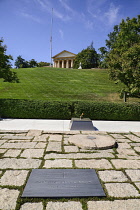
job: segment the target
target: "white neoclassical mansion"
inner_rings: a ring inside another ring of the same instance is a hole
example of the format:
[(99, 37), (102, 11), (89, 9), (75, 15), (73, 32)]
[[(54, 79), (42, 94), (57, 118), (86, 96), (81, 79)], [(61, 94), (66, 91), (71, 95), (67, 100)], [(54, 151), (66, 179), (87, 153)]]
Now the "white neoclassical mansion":
[(52, 57), (53, 59), (53, 67), (60, 68), (73, 68), (73, 65), (76, 54), (72, 53), (68, 51), (65, 50)]

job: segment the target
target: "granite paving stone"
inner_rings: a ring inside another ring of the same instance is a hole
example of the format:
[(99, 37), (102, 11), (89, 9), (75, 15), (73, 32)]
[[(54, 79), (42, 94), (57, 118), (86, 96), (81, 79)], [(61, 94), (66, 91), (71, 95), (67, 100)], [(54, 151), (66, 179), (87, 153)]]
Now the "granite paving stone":
[(78, 152), (79, 150), (77, 146), (64, 146), (64, 149), (66, 153), (73, 152)]
[(128, 181), (128, 179), (124, 174), (122, 171), (110, 170), (106, 170), (104, 171), (99, 171), (98, 173), (101, 180), (105, 182), (123, 182)]
[(130, 155), (137, 155), (135, 151), (132, 149), (124, 149), (126, 148), (122, 149), (124, 148), (119, 149), (118, 147), (117, 151), (119, 154)]
[(130, 145), (136, 147), (140, 147), (140, 143), (130, 143)]
[(121, 149), (125, 149), (123, 148), (127, 149), (132, 147), (128, 144), (130, 143), (125, 143), (127, 142), (123, 143), (118, 143), (118, 148)]
[(0, 146), (6, 142), (8, 140), (0, 140)]
[(8, 136), (3, 136), (2, 139), (11, 140), (31, 140), (34, 138), (32, 137), (27, 136), (13, 135), (12, 136), (6, 135)]
[(133, 148), (137, 151), (135, 152), (140, 152), (140, 147), (135, 147)]
[(40, 136), (35, 136), (33, 140), (34, 141), (40, 142), (44, 142), (48, 141), (49, 134), (48, 136), (48, 134), (44, 134)]
[(139, 181), (140, 183), (140, 169), (135, 169), (137, 170), (125, 170), (126, 174), (130, 177), (132, 181), (137, 181), (135, 182)]
[(117, 154), (117, 157), (121, 159), (135, 160), (136, 160), (140, 159), (140, 156), (139, 155), (131, 156), (133, 155), (128, 155), (122, 154), (124, 155), (120, 154)]
[(44, 165), (43, 168), (72, 168), (72, 160), (62, 159), (56, 159), (54, 160), (46, 160)]
[(59, 154), (53, 153), (47, 154), (45, 155), (45, 159), (50, 159), (52, 158), (61, 159), (65, 158), (63, 159), (81, 159), (85, 158), (89, 159), (94, 158), (92, 159), (97, 158), (103, 158), (107, 157), (105, 158), (111, 157), (109, 158), (114, 158), (114, 155), (110, 153), (102, 152), (104, 153), (75, 153), (63, 154)]
[(129, 168), (132, 169), (140, 169), (140, 160), (127, 160), (117, 159), (113, 160), (113, 158), (111, 161), (117, 170), (118, 169), (124, 168), (129, 169)]
[(129, 135), (125, 135), (126, 137), (135, 142), (140, 142), (140, 137), (138, 137), (132, 134), (127, 134)]
[(8, 158), (2, 158), (4, 159), (0, 159), (0, 168), (3, 169), (27, 169), (38, 168), (40, 166), (41, 162), (41, 160), (33, 159), (24, 159)]
[(3, 188), (4, 189), (0, 188), (0, 208), (3, 210), (14, 210), (16, 206), (17, 199), (19, 195), (19, 192), (20, 191), (11, 189)]
[(39, 158), (43, 157), (44, 149), (27, 149), (25, 150), (24, 150), (22, 154), (21, 153), (20, 157), (31, 158)]
[(126, 198), (131, 197), (136, 197), (140, 196), (139, 192), (136, 189), (132, 184), (128, 183), (108, 183), (106, 184), (105, 185), (105, 186), (109, 195), (109, 196), (114, 197), (121, 197), (123, 198), (128, 197)]
[(100, 169), (112, 169), (112, 166), (108, 160), (104, 159), (98, 160), (95, 159), (91, 160), (75, 160), (75, 163), (76, 167), (81, 168), (91, 168), (95, 169), (93, 168)]
[(57, 141), (61, 142), (62, 140), (62, 135), (50, 135), (49, 140), (50, 141)]
[(49, 142), (47, 147), (46, 151), (52, 151), (61, 152), (62, 148), (61, 150), (61, 142)]
[(88, 210), (139, 210), (140, 204), (140, 200), (136, 199), (129, 199), (127, 200), (122, 200), (106, 201), (89, 201), (87, 202), (88, 206)]
[(21, 149), (30, 148), (34, 148), (36, 146), (37, 142), (20, 142), (16, 143), (5, 143), (0, 147), (3, 148), (16, 148)]
[(111, 136), (112, 136), (116, 139), (120, 139), (127, 138), (121, 134), (116, 134), (118, 133), (114, 134), (116, 133), (112, 134), (111, 132)]
[(123, 143), (128, 143), (133, 142), (131, 140), (123, 138), (119, 138), (115, 140), (118, 142)]
[(46, 209), (47, 210), (82, 210), (82, 204), (79, 202), (73, 201), (70, 201), (66, 202), (48, 202)]
[(38, 203), (26, 203), (21, 206), (20, 210), (43, 210), (43, 206), (42, 202)]
[(18, 149), (14, 150), (16, 149), (9, 149), (4, 155), (4, 157), (17, 157), (21, 152), (22, 151)]
[(28, 138), (30, 136), (40, 136), (42, 132), (41, 130), (29, 130), (29, 132), (27, 134)]
[(0, 149), (0, 154), (5, 153), (7, 150), (8, 149)]
[(45, 148), (47, 143), (41, 142), (40, 142), (36, 144), (35, 148), (37, 149), (38, 147), (38, 149), (41, 148), (39, 149), (43, 148), (44, 149)]
[(26, 170), (7, 170), (1, 178), (0, 181), (0, 185), (4, 186), (3, 185), (17, 186), (21, 186), (25, 183), (27, 175), (28, 175), (28, 171)]
[(140, 191), (140, 182), (135, 182), (135, 184), (139, 189)]

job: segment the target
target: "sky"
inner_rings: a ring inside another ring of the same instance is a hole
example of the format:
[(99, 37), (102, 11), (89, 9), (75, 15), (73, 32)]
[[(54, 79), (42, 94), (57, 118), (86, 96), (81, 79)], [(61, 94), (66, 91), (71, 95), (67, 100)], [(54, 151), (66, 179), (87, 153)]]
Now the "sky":
[[(3, 37), (5, 46), (7, 44), (7, 50), (6, 54), (14, 56), (12, 64), (14, 65), (15, 59), (20, 55), (26, 60), (34, 59), (38, 62), (42, 61), (47, 62), (51, 62), (50, 49), (51, 25), (52, 27), (52, 54), (53, 56), (64, 50), (66, 50), (76, 54), (87, 48), (93, 40), (93, 45), (96, 51), (101, 47), (105, 46), (105, 41), (108, 37), (109, 32), (113, 32), (113, 27), (121, 22), (122, 19), (137, 17), (140, 13), (140, 0), (0, 0), (0, 38)], [(53, 26), (52, 23), (52, 16), (53, 18)], [(53, 13), (51, 12), (53, 7)]]

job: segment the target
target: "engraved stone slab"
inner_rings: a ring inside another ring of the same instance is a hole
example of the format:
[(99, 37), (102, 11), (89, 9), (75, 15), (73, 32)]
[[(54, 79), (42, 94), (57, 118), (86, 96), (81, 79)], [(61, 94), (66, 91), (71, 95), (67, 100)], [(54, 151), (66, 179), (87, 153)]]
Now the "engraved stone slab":
[(70, 130), (91, 130), (93, 131), (97, 130), (93, 125), (91, 120), (88, 118), (78, 119), (80, 118), (72, 118), (70, 122)]
[(116, 143), (115, 138), (114, 140), (111, 136), (103, 135), (84, 135), (80, 134), (82, 135), (74, 135), (70, 137), (69, 136), (68, 142), (69, 140), (69, 143), (73, 144), (83, 149), (87, 149), (91, 150), (94, 149), (107, 149), (112, 148), (116, 146)]
[(25, 187), (22, 197), (81, 197), (100, 196), (105, 196), (105, 194), (100, 183), (100, 182), (94, 169), (33, 169), (31, 174)]

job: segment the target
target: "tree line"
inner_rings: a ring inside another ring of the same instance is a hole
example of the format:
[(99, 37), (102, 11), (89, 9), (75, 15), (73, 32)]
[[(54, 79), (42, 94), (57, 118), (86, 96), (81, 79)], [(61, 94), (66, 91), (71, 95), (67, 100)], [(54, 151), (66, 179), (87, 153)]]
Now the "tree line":
[[(83, 69), (98, 68), (96, 67), (104, 68), (108, 68), (109, 74), (110, 79), (115, 81), (115, 83), (120, 82), (124, 84), (124, 88), (123, 88), (122, 92), (127, 92), (132, 95), (140, 97), (140, 14), (138, 17), (133, 19), (127, 18), (126, 20), (122, 20), (120, 24), (114, 26), (113, 32), (109, 33), (106, 42), (106, 46), (99, 48), (100, 53), (97, 53), (93, 46), (93, 42), (87, 48), (82, 50), (81, 52), (77, 54), (74, 63), (74, 68), (78, 68), (80, 62)], [(1, 38), (0, 43), (0, 78), (4, 78), (4, 81), (13, 82), (18, 82), (17, 74), (9, 69), (11, 68), (10, 59), (12, 59), (12, 56), (6, 54), (6, 46), (3, 46), (3, 41)], [(25, 61), (21, 56), (18, 56), (15, 62), (16, 68), (26, 68), (40, 66), (46, 66), (50, 63), (43, 62), (37, 63), (33, 58), (29, 61)]]

